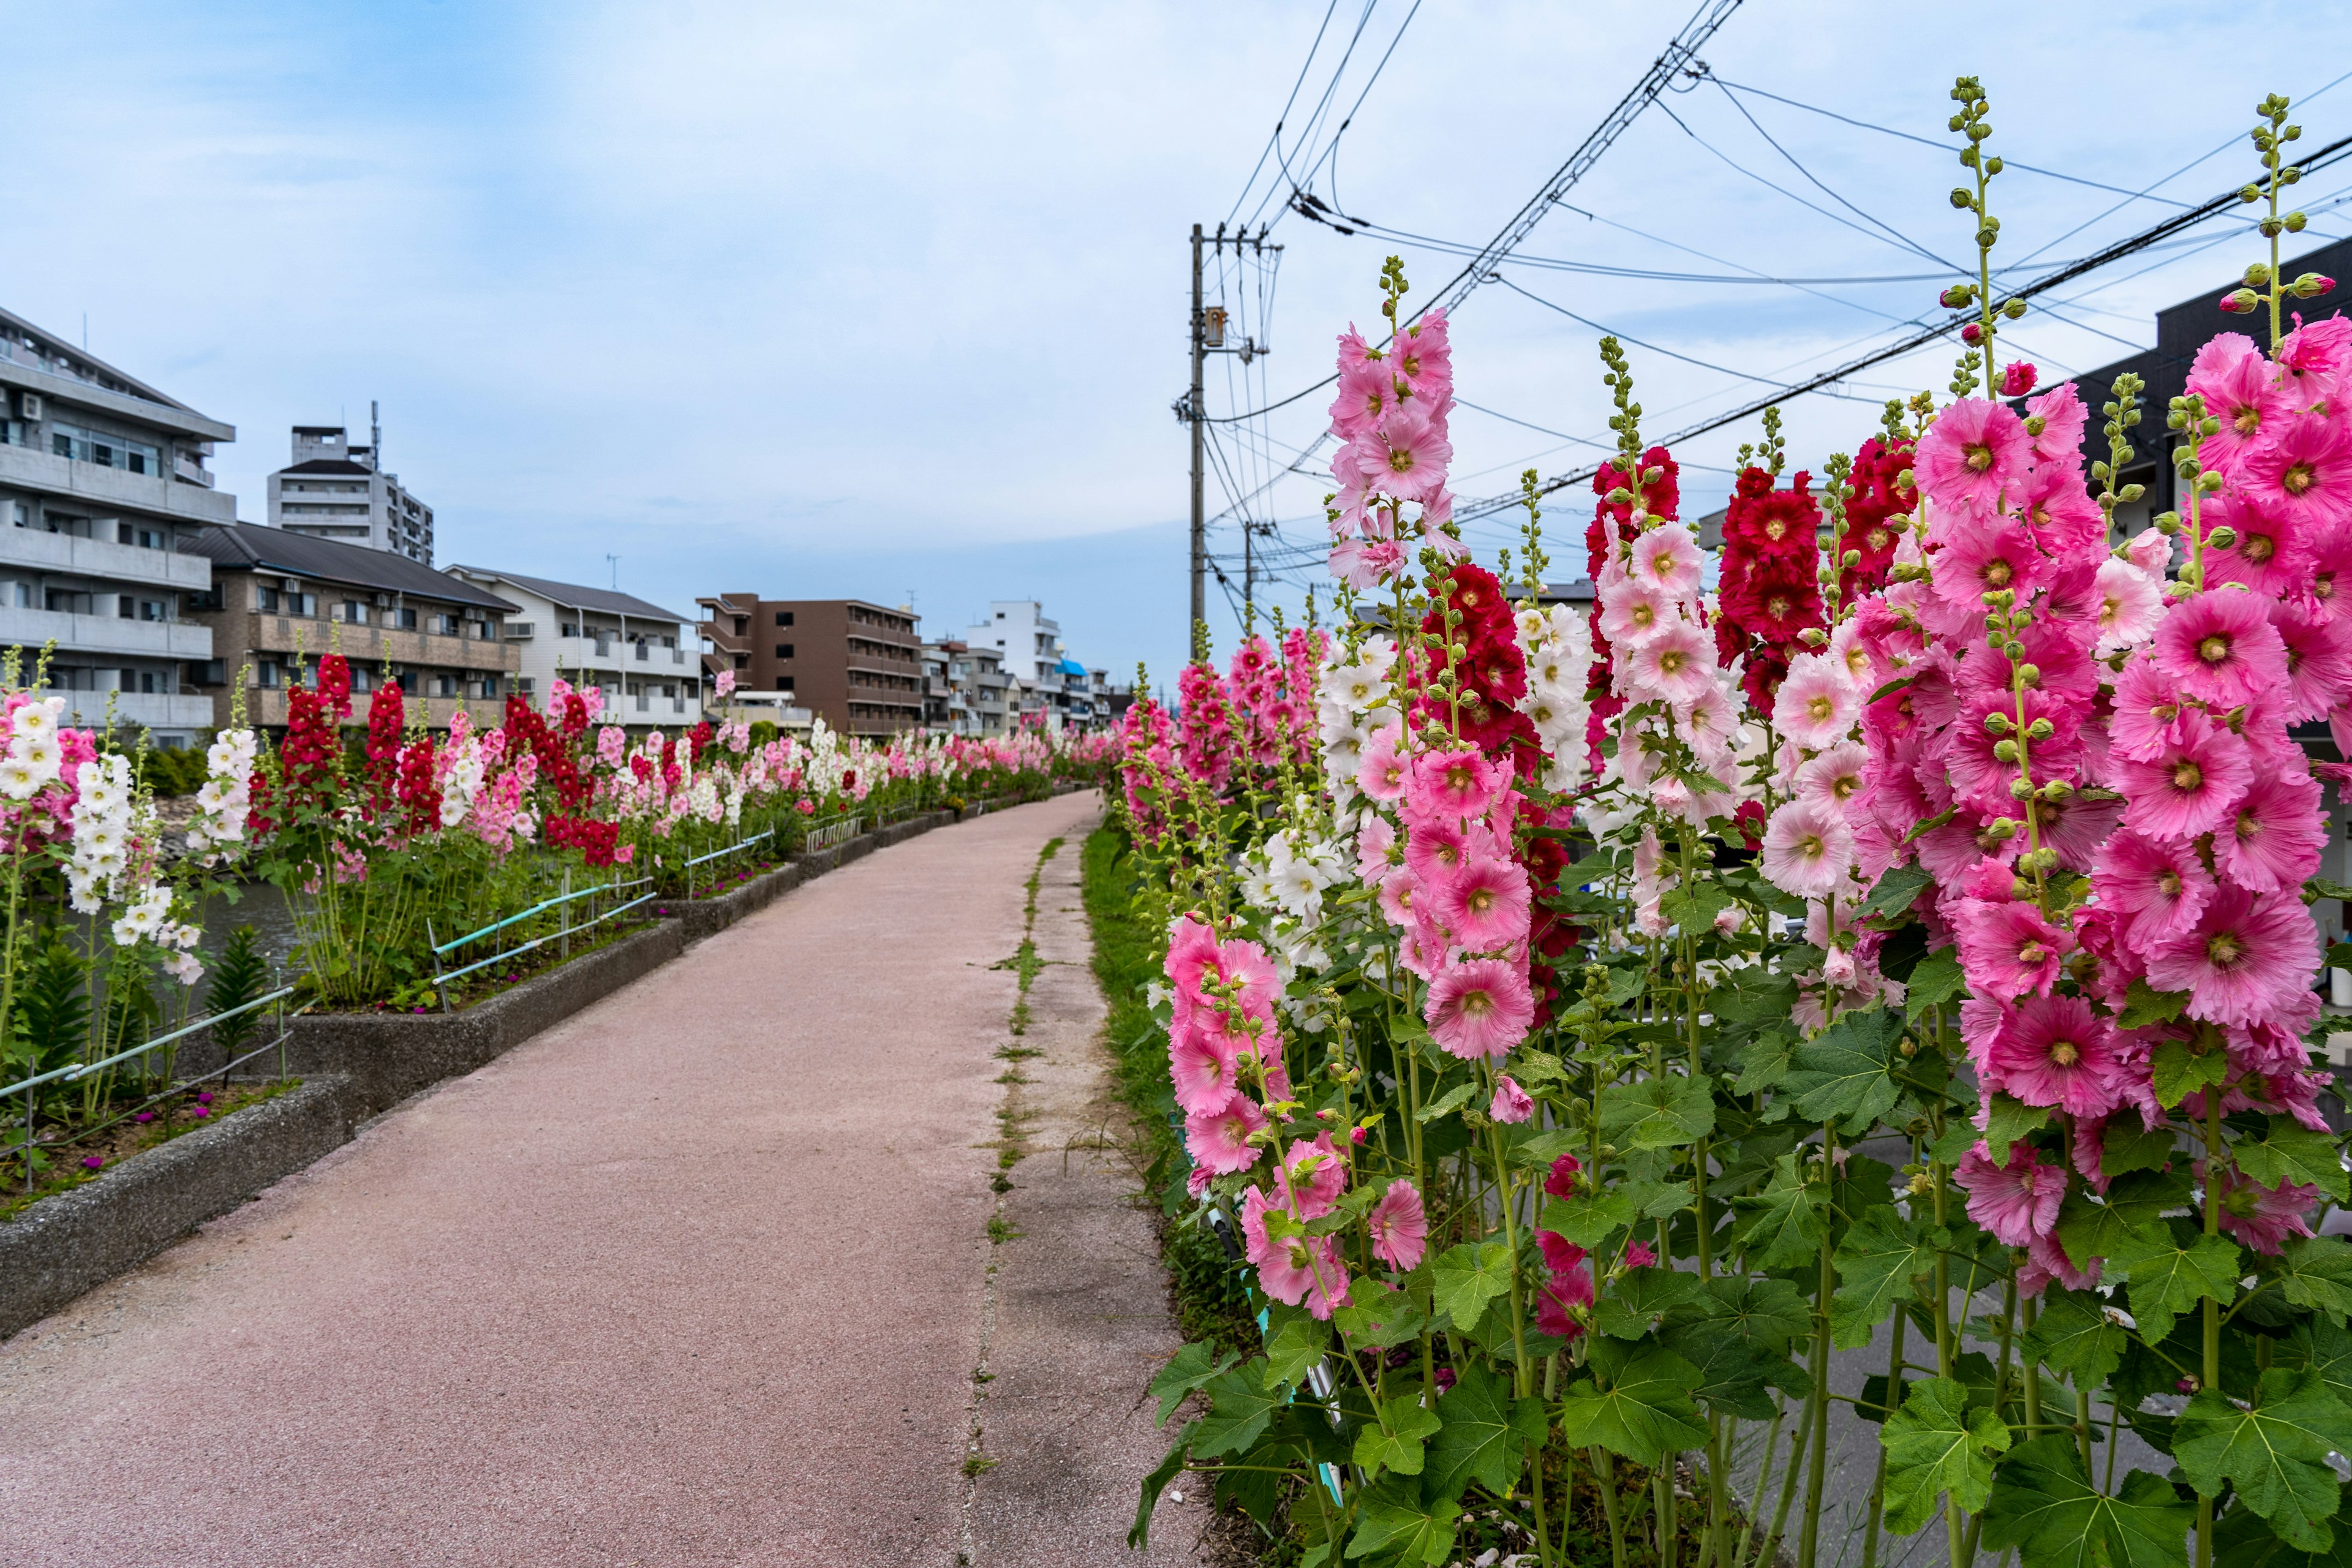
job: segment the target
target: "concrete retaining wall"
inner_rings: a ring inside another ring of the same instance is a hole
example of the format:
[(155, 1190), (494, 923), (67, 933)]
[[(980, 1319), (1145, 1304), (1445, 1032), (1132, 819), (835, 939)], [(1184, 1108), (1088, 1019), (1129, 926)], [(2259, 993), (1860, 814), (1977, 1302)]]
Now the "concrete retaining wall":
[[(0, 1338), (13, 1334), (348, 1141), (359, 1123), (444, 1079), (467, 1073), (661, 966), (696, 942), (727, 928), (814, 877), (957, 818), (944, 810), (910, 818), (788, 864), (722, 897), (674, 906), (671, 917), (457, 1014), (353, 1014), (306, 1016), (292, 1022), (286, 1068), (304, 1082), (290, 1093), (137, 1155), (81, 1187), (41, 1201), (0, 1227)], [(180, 1049), (177, 1067), (193, 1078), (218, 1065), (222, 1056), (199, 1035)], [(252, 1064), (275, 1073), (274, 1056)]]

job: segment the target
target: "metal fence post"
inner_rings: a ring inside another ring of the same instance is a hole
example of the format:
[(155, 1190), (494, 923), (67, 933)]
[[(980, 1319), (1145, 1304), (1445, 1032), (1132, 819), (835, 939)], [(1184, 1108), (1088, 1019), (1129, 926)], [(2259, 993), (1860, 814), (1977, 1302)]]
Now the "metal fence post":
[(560, 905), (562, 935), (559, 945), (561, 957), (568, 959), (570, 953), (571, 911), (570, 896), (572, 892), (572, 868), (567, 865), (564, 869), (562, 884), (563, 902)]

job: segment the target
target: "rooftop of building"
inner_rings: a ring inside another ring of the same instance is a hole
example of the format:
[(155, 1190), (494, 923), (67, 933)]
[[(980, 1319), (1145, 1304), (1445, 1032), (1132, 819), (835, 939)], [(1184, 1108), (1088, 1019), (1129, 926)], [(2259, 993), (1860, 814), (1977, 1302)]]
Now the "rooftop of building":
[(342, 458), (321, 458), (293, 464), (276, 472), (287, 475), (334, 475), (367, 477), (375, 471), (360, 463)]
[(447, 569), (455, 574), (505, 582), (542, 597), (562, 607), (688, 625), (695, 619), (617, 591), (540, 578), (510, 572), (456, 563)]
[(246, 522), (209, 526), (194, 540), (193, 550), (230, 569), (280, 574), (299, 579), (472, 605), (509, 615), (520, 607), (476, 585), (394, 552)]

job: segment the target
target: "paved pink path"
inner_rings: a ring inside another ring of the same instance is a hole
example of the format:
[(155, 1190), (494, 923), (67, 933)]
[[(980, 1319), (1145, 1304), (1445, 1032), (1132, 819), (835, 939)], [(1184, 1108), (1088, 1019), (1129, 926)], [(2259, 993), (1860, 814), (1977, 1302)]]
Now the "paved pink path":
[[(964, 1537), (964, 1455), (986, 1270), (998, 1071), (1015, 976), (992, 967), (1018, 943), (1024, 881), (1046, 837), (1067, 834), (1073, 861), (1095, 797), (1080, 794), (930, 833), (824, 877), (564, 1025), (386, 1117), (351, 1144), (141, 1269), (0, 1347), (0, 1563), (35, 1564), (954, 1563)], [(1017, 1542), (983, 1562), (1023, 1561)]]

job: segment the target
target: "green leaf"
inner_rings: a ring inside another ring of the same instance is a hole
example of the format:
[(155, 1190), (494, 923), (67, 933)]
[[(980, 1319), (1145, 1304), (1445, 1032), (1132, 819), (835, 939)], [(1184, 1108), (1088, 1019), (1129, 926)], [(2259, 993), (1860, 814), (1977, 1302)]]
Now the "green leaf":
[(2214, 1561), (2230, 1568), (2352, 1568), (2352, 1531), (2343, 1528), (2347, 1521), (2341, 1507), (2330, 1527), (2335, 1539), (2332, 1548), (2323, 1552), (2308, 1552), (2290, 1546), (2263, 1520), (2250, 1509), (2233, 1507), (2218, 1522), (2215, 1537)]
[(2260, 1142), (2238, 1142), (2231, 1152), (2240, 1171), (2270, 1186), (2285, 1181), (2315, 1185), (2340, 1204), (2347, 1201), (2347, 1175), (2340, 1163), (2338, 1141), (2325, 1132), (2309, 1130), (2289, 1116), (2273, 1116), (2265, 1137)]
[(1805, 1121), (1821, 1123), (1842, 1121), (1848, 1131), (1864, 1132), (1895, 1103), (1899, 1090), (1889, 1072), (1894, 1045), (1901, 1031), (1902, 1022), (1885, 1008), (1846, 1014), (1818, 1037), (1800, 1043), (1793, 1050), (1781, 1089), (1793, 1099), (1796, 1113)]
[(2074, 1376), (2078, 1388), (2103, 1385), (2119, 1364), (2130, 1338), (2126, 1331), (2107, 1317), (2101, 1299), (2089, 1291), (2051, 1290), (2044, 1293), (2041, 1313), (2023, 1342), (2026, 1360)]
[(2297, 1325), (2291, 1342), (2302, 1361), (2320, 1376), (2326, 1387), (2352, 1410), (2352, 1332), (2340, 1322), (2316, 1316)]
[(1198, 1425), (1196, 1421), (1182, 1427), (1160, 1463), (1141, 1480), (1139, 1510), (1128, 1537), (1128, 1544), (1132, 1549), (1140, 1551), (1147, 1546), (1150, 1523), (1159, 1500), (1165, 1489), (1185, 1468), (1190, 1447)]
[(1849, 1351), (1868, 1344), (1874, 1329), (1887, 1319), (1898, 1301), (1917, 1300), (1914, 1279), (1932, 1273), (1937, 1254), (1937, 1235), (1922, 1215), (1906, 1222), (1890, 1206), (1872, 1206), (1849, 1230), (1834, 1253), (1838, 1281), (1830, 1313), (1833, 1345)]
[(2292, 1305), (2312, 1310), (2338, 1323), (2352, 1310), (2352, 1248), (2337, 1237), (2293, 1237), (2284, 1242), (2278, 1264), (2284, 1298)]
[(1329, 1322), (1317, 1320), (1302, 1308), (1293, 1308), (1276, 1301), (1269, 1307), (1271, 1331), (1265, 1340), (1268, 1364), (1266, 1382), (1297, 1384), (1326, 1353), (1332, 1339)]
[(1719, 912), (1733, 902), (1729, 895), (1714, 883), (1703, 881), (1679, 888), (1662, 900), (1661, 911), (1665, 919), (1680, 927), (1686, 934), (1706, 931)]
[(1743, 1071), (1734, 1086), (1735, 1092), (1745, 1097), (1757, 1094), (1778, 1086), (1785, 1079), (1795, 1041), (1785, 1032), (1774, 1031), (1756, 1035), (1740, 1048), (1739, 1057)]
[(1359, 1279), (1353, 1283), (1350, 1305), (1336, 1310), (1331, 1322), (1356, 1349), (1389, 1348), (1416, 1337), (1427, 1319), (1408, 1292), (1391, 1288), (1377, 1280)]
[(2227, 1052), (2217, 1048), (2201, 1055), (2192, 1054), (2187, 1042), (2173, 1038), (2160, 1045), (2151, 1059), (2152, 1086), (2160, 1104), (2169, 1110), (2188, 1094), (2225, 1083), (2231, 1074)]
[(1490, 1301), (1508, 1294), (1511, 1268), (1509, 1250), (1500, 1242), (1464, 1243), (1450, 1249), (1437, 1259), (1433, 1269), (1434, 1300), (1438, 1309), (1448, 1314), (1456, 1327), (1465, 1331), (1473, 1330)]
[(2124, 1028), (2141, 1028), (2177, 1018), (2189, 999), (2188, 992), (2160, 991), (2149, 986), (2144, 978), (2134, 978), (2127, 990), (2126, 1006), (2117, 1023)]
[(2185, 1568), (2187, 1538), (2197, 1514), (2164, 1479), (2143, 1471), (2132, 1470), (2116, 1496), (2103, 1496), (2085, 1478), (2074, 1442), (2063, 1436), (2046, 1436), (2021, 1445), (2000, 1462), (1997, 1486), (1983, 1514), (1982, 1546), (1989, 1554), (2018, 1548), (2024, 1568)]
[(1415, 1114), (1415, 1121), (1424, 1123), (1457, 1110), (1470, 1100), (1479, 1087), (1475, 1080), (1456, 1086), (1435, 1100), (1423, 1106)]
[(1812, 1333), (1811, 1306), (1793, 1285), (1785, 1280), (1749, 1277), (1717, 1279), (1708, 1283), (1708, 1294), (1722, 1310), (1722, 1321), (1732, 1332), (1763, 1345), (1776, 1354), (1786, 1355), (1794, 1342)]
[(1668, 1074), (1605, 1088), (1601, 1096), (1601, 1127), (1603, 1137), (1622, 1148), (1650, 1150), (1686, 1146), (1709, 1134), (1715, 1126), (1715, 1108), (1711, 1088), (1702, 1079)]
[(1608, 1237), (1634, 1222), (1639, 1211), (1630, 1198), (1618, 1190), (1594, 1191), (1588, 1188), (1570, 1199), (1552, 1198), (1545, 1203), (1538, 1223), (1539, 1229), (1553, 1232), (1588, 1251), (1597, 1250)]
[(1737, 1236), (1748, 1251), (1752, 1266), (1767, 1268), (1790, 1268), (1815, 1256), (1827, 1225), (1822, 1191), (1799, 1174), (1800, 1152), (1790, 1152), (1776, 1161), (1774, 1177), (1760, 1194), (1735, 1199), (1735, 1205), (1743, 1215)]
[(2101, 1173), (2110, 1179), (2138, 1170), (2160, 1171), (2176, 1154), (2177, 1134), (2169, 1123), (2149, 1131), (2129, 1119), (2113, 1119), (2102, 1133)]
[(1643, 1217), (1654, 1219), (1669, 1217), (1690, 1206), (1694, 1199), (1689, 1182), (1669, 1182), (1646, 1179), (1633, 1179), (1619, 1183), (1616, 1187)]
[(1422, 1487), (1409, 1480), (1391, 1476), (1365, 1491), (1356, 1530), (1345, 1553), (1349, 1560), (1384, 1553), (1395, 1563), (1419, 1563), (1434, 1568), (1451, 1555), (1461, 1507), (1450, 1499), (1432, 1505), (1423, 1502)]
[(1907, 844), (1925, 835), (1950, 823), (1957, 816), (1959, 807), (1955, 805), (1936, 816), (1915, 824), (1906, 832), (1903, 842)]
[(2128, 1300), (2132, 1315), (2149, 1343), (2160, 1343), (2170, 1332), (2175, 1316), (2192, 1310), (2200, 1301), (2210, 1297), (2226, 1306), (2234, 1295), (2242, 1271), (2240, 1247), (2223, 1237), (2200, 1235), (2187, 1247), (2168, 1234), (2161, 1245), (2151, 1245), (2147, 1238), (2136, 1238), (2130, 1246), (2109, 1256), (2110, 1264), (2122, 1269), (2129, 1285)]
[(1933, 883), (1934, 878), (1925, 868), (1914, 866), (1890, 868), (1881, 876), (1860, 911), (1863, 919), (1896, 915), (1908, 910), (1922, 890)]
[(1645, 1267), (1628, 1270), (1597, 1297), (1594, 1323), (1604, 1332), (1622, 1339), (1639, 1339), (1648, 1335), (1660, 1315), (1701, 1295), (1705, 1286), (1696, 1274), (1668, 1268)]
[(2163, 1210), (2186, 1205), (2190, 1192), (2186, 1179), (2175, 1173), (2136, 1172), (2113, 1180), (2104, 1203), (2095, 1202), (2081, 1189), (2069, 1193), (2061, 1212), (2056, 1233), (2070, 1259), (2086, 1267), (2091, 1258), (2111, 1257), (2140, 1246), (2163, 1245), (2167, 1235), (2157, 1223)]
[[(1700, 1378), (1692, 1394), (1712, 1409), (1744, 1419), (1769, 1421), (1777, 1408), (1767, 1390), (1794, 1369), (1786, 1357), (1757, 1340), (1742, 1334), (1724, 1317), (1678, 1308), (1660, 1329), (1658, 1343), (1691, 1364)], [(1722, 1309), (1709, 1296), (1693, 1305)]]
[(1594, 1377), (1571, 1385), (1559, 1415), (1560, 1432), (1572, 1447), (1600, 1447), (1641, 1464), (1656, 1467), (1668, 1453), (1704, 1447), (1709, 1435), (1689, 1396), (1700, 1382), (1697, 1371), (1677, 1355), (1655, 1344), (1635, 1347), (1605, 1338), (1595, 1342), (1590, 1352)]
[(1988, 1127), (1984, 1134), (1990, 1157), (1998, 1165), (2006, 1165), (2010, 1159), (2012, 1144), (2048, 1122), (2049, 1111), (2047, 1108), (2027, 1106), (2004, 1094), (1994, 1092), (1990, 1098)]
[(1993, 1473), (1992, 1456), (2008, 1450), (2011, 1440), (2008, 1426), (1989, 1409), (1969, 1409), (1965, 1387), (1948, 1378), (1921, 1378), (1909, 1385), (1904, 1404), (1881, 1427), (1880, 1440), (1887, 1454), (1884, 1491), (1886, 1527), (1899, 1535), (1922, 1530), (1936, 1511), (1939, 1493), (1949, 1493), (1958, 1508), (1969, 1511), (1982, 1510), (1990, 1494)]
[(1418, 1388), (1381, 1403), (1380, 1409), (1388, 1429), (1376, 1423), (1367, 1424), (1360, 1432), (1354, 1450), (1355, 1462), (1375, 1478), (1383, 1468), (1405, 1475), (1420, 1475), (1423, 1468), (1425, 1441), (1438, 1432), (1442, 1424), (1437, 1413), (1422, 1405)]
[(1149, 1385), (1149, 1392), (1160, 1402), (1156, 1424), (1162, 1426), (1192, 1391), (1231, 1367), (1240, 1357), (1232, 1352), (1221, 1359), (1214, 1359), (1214, 1346), (1202, 1341), (1184, 1345)]
[(1204, 1388), (1212, 1402), (1212, 1414), (1194, 1423), (1194, 1455), (1200, 1460), (1245, 1451), (1257, 1440), (1287, 1396), (1277, 1385), (1270, 1392), (1264, 1378), (1268, 1363), (1261, 1356), (1208, 1380)]
[(1759, 969), (1738, 972), (1745, 983), (1734, 987), (1716, 990), (1708, 998), (1708, 1009), (1719, 1022), (1758, 1025), (1787, 1021), (1797, 996), (1792, 980), (1769, 976)]
[(1438, 1399), (1436, 1413), (1444, 1425), (1429, 1446), (1424, 1493), (1433, 1497), (1455, 1498), (1473, 1479), (1496, 1494), (1510, 1490), (1520, 1476), (1526, 1445), (1541, 1442), (1546, 1431), (1543, 1400), (1533, 1395), (1514, 1400), (1507, 1382), (1491, 1370), (1474, 1363), (1461, 1369), (1458, 1381)]
[(2267, 1521), (2285, 1542), (2305, 1551), (2325, 1551), (2333, 1542), (2329, 1521), (2339, 1506), (2339, 1483), (2324, 1460), (2329, 1452), (2352, 1450), (2352, 1414), (2327, 1388), (2317, 1371), (2273, 1367), (2263, 1373), (2251, 1407), (2242, 1410), (2216, 1389), (2200, 1389), (2175, 1425), (2173, 1455), (2200, 1497), (2217, 1497), (2226, 1482), (2234, 1487), (2242, 1502)]
[(1915, 967), (1908, 981), (1906, 1002), (1906, 1019), (1916, 1026), (1933, 1007), (1948, 1005), (1965, 994), (1965, 976), (1954, 950), (1948, 947), (1927, 955)]

